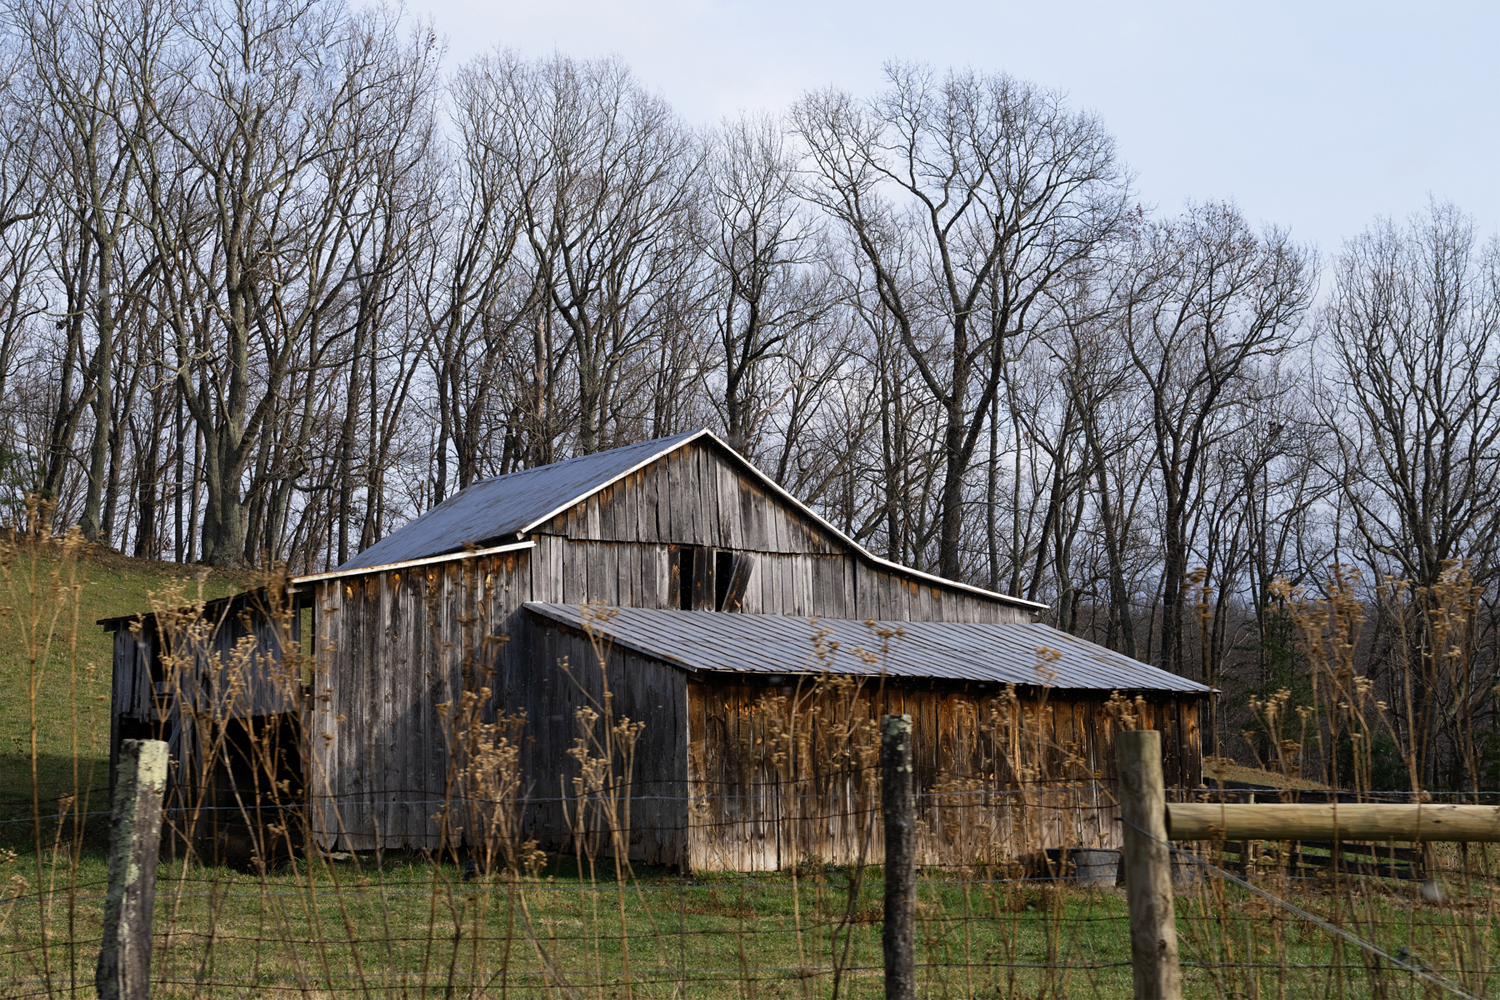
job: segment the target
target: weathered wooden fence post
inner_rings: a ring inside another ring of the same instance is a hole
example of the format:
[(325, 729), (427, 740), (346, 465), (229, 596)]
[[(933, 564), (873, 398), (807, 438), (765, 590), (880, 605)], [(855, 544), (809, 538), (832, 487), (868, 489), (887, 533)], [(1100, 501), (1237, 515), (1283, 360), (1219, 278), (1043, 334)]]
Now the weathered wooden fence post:
[(96, 974), (96, 986), (100, 1000), (145, 1000), (148, 996), (156, 874), (168, 756), (167, 743), (155, 740), (122, 740), (118, 762), (111, 824), (107, 890), (102, 943)]
[(1116, 745), (1120, 777), (1121, 816), (1135, 1000), (1181, 1000), (1181, 982), (1166, 824), (1166, 807), (1159, 732), (1152, 731), (1125, 731), (1118, 734)]
[(881, 727), (882, 802), (884, 822), (884, 905), (883, 944), (885, 979), (885, 997), (889, 1000), (916, 1000), (916, 982), (914, 952), (915, 910), (915, 783), (912, 762), (911, 715), (888, 715), (883, 717)]

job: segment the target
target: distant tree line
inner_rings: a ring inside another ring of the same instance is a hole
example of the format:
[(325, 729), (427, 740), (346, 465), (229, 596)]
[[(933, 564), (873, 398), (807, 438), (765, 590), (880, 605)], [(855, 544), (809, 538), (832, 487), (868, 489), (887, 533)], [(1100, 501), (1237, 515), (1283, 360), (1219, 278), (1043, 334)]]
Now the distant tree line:
[[(136, 556), (225, 566), (280, 561), (302, 572), (334, 566), (475, 480), (706, 424), (844, 531), (882, 556), (1049, 604), (1055, 625), (1240, 695), (1300, 683), (1282, 580), (1318, 591), (1336, 564), (1361, 575), (1374, 622), (1361, 653), (1394, 705), (1401, 681), (1379, 653), (1398, 634), (1420, 679), (1410, 726), (1432, 733), (1427, 778), (1457, 783), (1461, 718), (1494, 728), (1500, 471), (1500, 253), (1459, 209), (1440, 204), (1408, 223), (1378, 221), (1326, 259), (1224, 202), (1192, 205), (1175, 217), (1142, 210), (1105, 124), (1057, 93), (1005, 75), (891, 64), (881, 93), (810, 92), (780, 115), (747, 115), (705, 130), (690, 126), (618, 61), (491, 54), (446, 71), (433, 33), (386, 8), (356, 9), (328, 0), (8, 0), (0, 40), (0, 496), (12, 513), (39, 494), (95, 541)], [(1464, 681), (1441, 680), (1429, 597), (1462, 559), (1472, 582)], [(1372, 596), (1387, 575), (1406, 582), (1395, 605)]]

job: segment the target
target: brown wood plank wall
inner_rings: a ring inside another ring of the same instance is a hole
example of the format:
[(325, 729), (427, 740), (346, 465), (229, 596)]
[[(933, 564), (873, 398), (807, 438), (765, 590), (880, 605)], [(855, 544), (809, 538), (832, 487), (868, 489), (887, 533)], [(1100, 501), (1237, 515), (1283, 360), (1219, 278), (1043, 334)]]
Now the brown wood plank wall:
[[(1007, 710), (992, 688), (947, 682), (870, 681), (858, 692), (853, 713), (868, 720), (867, 735), (882, 713), (902, 712), (913, 715), (914, 757), (923, 814), (922, 853), (926, 864), (972, 863), (987, 852), (991, 862), (1031, 863), (1045, 847), (1119, 846), (1113, 749), (1115, 722), (1105, 707), (1107, 695), (1088, 691), (1021, 694), (1019, 724), (1005, 724)], [(858, 772), (839, 746), (820, 743), (820, 725), (809, 710), (821, 702), (827, 711), (846, 696), (748, 678), (704, 674), (688, 680), (690, 787), (701, 807), (693, 812), (688, 861), (694, 869), (772, 869), (811, 859), (840, 863), (855, 861), (862, 847), (861, 830), (878, 830), (873, 801), (860, 802)], [(1168, 785), (1197, 787), (1197, 749), (1189, 743), (1164, 761)], [(1196, 698), (1150, 702), (1145, 722), (1168, 726), (1197, 715)], [(805, 774), (788, 773), (785, 732), (803, 727)], [(863, 842), (867, 860), (879, 863), (882, 849), (876, 832)], [(1015, 781), (1015, 763), (1036, 769), (1026, 781)], [(796, 722), (788, 723), (791, 700), (803, 706)]]

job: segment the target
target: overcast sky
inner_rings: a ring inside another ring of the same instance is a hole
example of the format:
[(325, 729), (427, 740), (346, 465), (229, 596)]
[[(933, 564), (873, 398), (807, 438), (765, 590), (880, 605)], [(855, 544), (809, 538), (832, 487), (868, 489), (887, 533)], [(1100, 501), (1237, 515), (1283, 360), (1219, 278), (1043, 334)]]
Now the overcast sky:
[(1474, 216), (1485, 236), (1500, 230), (1500, 99), (1500, 3), (1161, 2), (902, 2), (827, 0), (408, 0), (412, 14), (430, 18), (449, 44), (449, 65), (501, 46), (535, 57), (555, 51), (581, 58), (615, 53), (692, 123), (709, 124), (744, 110), (782, 110), (806, 89), (832, 85), (864, 95), (880, 89), (882, 63), (895, 58), (1013, 74), (1068, 93), (1074, 106), (1096, 110), (1116, 137), (1144, 204), (1175, 213), (1187, 200), (1233, 199), (1250, 219), (1289, 227), (1295, 237), (1331, 252), (1381, 214), (1403, 220), (1435, 199), (1453, 202)]

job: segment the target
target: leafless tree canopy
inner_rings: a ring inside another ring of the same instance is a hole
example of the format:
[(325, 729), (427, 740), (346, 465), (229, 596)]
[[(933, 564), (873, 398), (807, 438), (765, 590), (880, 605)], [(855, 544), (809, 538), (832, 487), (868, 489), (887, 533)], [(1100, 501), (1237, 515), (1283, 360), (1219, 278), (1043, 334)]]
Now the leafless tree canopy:
[[(1500, 566), (1500, 252), (1457, 207), (1438, 205), (1412, 221), (1380, 220), (1325, 259), (1223, 201), (1157, 214), (1140, 209), (1106, 124), (1056, 94), (1010, 76), (891, 63), (878, 93), (809, 92), (781, 115), (750, 115), (695, 129), (617, 60), (529, 59), (502, 50), (445, 71), (431, 31), (396, 12), (323, 0), (9, 0), (0, 40), (0, 500), (13, 515), (36, 493), (98, 543), (142, 557), (227, 565), (283, 561), (299, 572), (337, 564), (477, 479), (707, 425), (850, 535), (889, 558), (1047, 603), (1057, 626), (1223, 688), (1225, 705), (1299, 683), (1282, 581), (1316, 590), (1335, 564), (1358, 573), (1373, 621), (1365, 654), (1403, 642), (1421, 674), (1414, 697), (1433, 749), (1424, 767), (1438, 781), (1462, 725), (1493, 723)], [(1466, 559), (1474, 592), (1462, 682), (1430, 652), (1434, 594)], [(1226, 709), (1215, 731), (1235, 736), (1245, 713)], [(1373, 588), (1389, 575), (1400, 600), (1376, 602)]]

